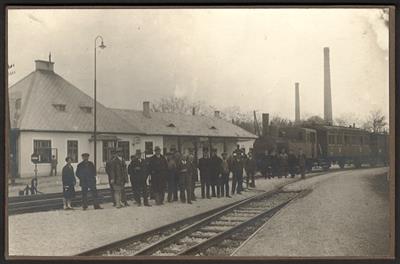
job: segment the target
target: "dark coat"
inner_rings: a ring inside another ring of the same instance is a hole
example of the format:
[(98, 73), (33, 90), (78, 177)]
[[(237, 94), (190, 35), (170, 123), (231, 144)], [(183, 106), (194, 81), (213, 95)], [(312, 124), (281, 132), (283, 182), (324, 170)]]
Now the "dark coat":
[(151, 176), (151, 182), (152, 190), (155, 192), (162, 192), (165, 190), (166, 182), (166, 178), (167, 174), (168, 166), (167, 162), (164, 156), (160, 155), (160, 157), (154, 155), (149, 159), (148, 172)]
[(75, 186), (76, 182), (74, 171), (74, 169), (72, 165), (69, 165), (67, 164), (63, 167), (62, 172), (62, 182), (63, 186)]
[(218, 178), (219, 174), (221, 174), (222, 163), (222, 159), (217, 156), (215, 156), (210, 158), (210, 162), (209, 167), (210, 174), (209, 178), (210, 184), (218, 184)]
[(94, 165), (93, 162), (89, 161), (81, 161), (77, 166), (76, 172), (76, 176), (80, 179), (80, 186), (83, 187), (87, 187), (91, 188), (96, 186), (96, 170)]
[(146, 163), (144, 159), (135, 159), (131, 161), (131, 162), (128, 166), (128, 174), (130, 175), (131, 183), (132, 184), (142, 184), (146, 183), (148, 174), (147, 173)]
[(210, 169), (210, 158), (205, 158), (203, 157), (199, 159), (198, 166), (200, 173), (200, 178), (202, 182), (207, 182), (209, 181)]
[(113, 179), (115, 185), (120, 186), (124, 186), (125, 183), (128, 182), (128, 177), (126, 165), (124, 160), (122, 158), (120, 161), (120, 159), (116, 157), (109, 162), (108, 172), (110, 183)]
[(243, 170), (244, 166), (243, 165), (243, 161), (240, 159), (238, 160), (234, 158), (235, 159), (232, 159), (230, 164), (230, 168), (234, 176), (243, 176)]
[(247, 174), (254, 174), (257, 168), (257, 164), (255, 159), (253, 157), (251, 158), (247, 158), (245, 161), (245, 169)]
[(288, 164), (289, 168), (293, 168), (297, 166), (297, 158), (295, 154), (289, 154), (288, 157)]

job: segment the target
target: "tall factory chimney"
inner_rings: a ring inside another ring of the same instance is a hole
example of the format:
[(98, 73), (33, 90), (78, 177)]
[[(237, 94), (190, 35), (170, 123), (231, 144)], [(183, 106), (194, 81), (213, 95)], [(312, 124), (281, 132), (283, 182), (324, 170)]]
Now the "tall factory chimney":
[(330, 64), (329, 47), (324, 47), (324, 119), (326, 123), (332, 124), (332, 106), (331, 87), (330, 68)]
[(299, 89), (299, 84), (297, 81), (295, 84), (295, 122), (297, 125), (300, 121), (300, 106)]
[(265, 136), (269, 134), (269, 114), (267, 113), (263, 113), (262, 116), (262, 135)]

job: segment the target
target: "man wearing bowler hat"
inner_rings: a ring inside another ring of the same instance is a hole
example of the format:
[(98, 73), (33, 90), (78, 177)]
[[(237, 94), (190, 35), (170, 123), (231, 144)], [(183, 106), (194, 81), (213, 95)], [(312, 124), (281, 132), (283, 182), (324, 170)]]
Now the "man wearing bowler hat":
[(109, 171), (110, 183), (114, 191), (114, 199), (116, 204), (116, 208), (120, 208), (124, 206), (129, 206), (126, 199), (125, 188), (124, 189), (125, 184), (128, 180), (128, 176), (127, 171), (126, 164), (122, 156), (122, 151), (121, 147), (116, 149), (116, 154), (110, 162), (109, 167)]
[(136, 154), (131, 156), (131, 162), (128, 166), (128, 171), (130, 178), (132, 189), (134, 194), (134, 198), (139, 207), (141, 204), (141, 197), (143, 197), (143, 202), (145, 206), (151, 206), (148, 201), (147, 186), (146, 184), (147, 180), (147, 170), (145, 161), (146, 160), (142, 159), (141, 149), (136, 150)]
[(157, 205), (163, 204), (165, 194), (166, 180), (166, 176), (168, 168), (167, 161), (163, 155), (161, 155), (161, 151), (160, 147), (156, 146), (155, 149), (155, 155), (152, 156), (149, 161), (149, 173), (151, 176), (151, 187), (154, 194), (155, 200)]
[(96, 182), (96, 169), (93, 162), (89, 161), (89, 153), (82, 153), (82, 161), (77, 166), (76, 175), (80, 181), (80, 185), (82, 189), (82, 206), (85, 211), (88, 207), (87, 194), (89, 189), (91, 191), (93, 199), (94, 209), (103, 209), (99, 204), (97, 195)]

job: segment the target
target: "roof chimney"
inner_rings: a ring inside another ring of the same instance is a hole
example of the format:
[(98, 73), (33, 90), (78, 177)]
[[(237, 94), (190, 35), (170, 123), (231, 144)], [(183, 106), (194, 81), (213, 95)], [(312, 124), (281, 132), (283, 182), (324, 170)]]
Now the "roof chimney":
[(150, 118), (151, 117), (150, 112), (150, 102), (148, 101), (144, 101), (143, 104), (143, 115), (148, 118)]
[(332, 123), (332, 106), (331, 87), (330, 68), (330, 64), (329, 47), (324, 47), (324, 120), (328, 123)]
[(219, 118), (220, 118), (220, 111), (214, 111), (214, 117)]
[(35, 70), (39, 70), (46, 71), (54, 72), (54, 62), (41, 60), (35, 60)]
[(196, 115), (196, 110), (194, 106), (192, 109), (192, 114), (193, 116)]
[(263, 113), (262, 116), (262, 128), (263, 130), (262, 135), (265, 136), (269, 134), (269, 114), (267, 113)]
[(300, 121), (300, 106), (299, 89), (299, 84), (297, 81), (295, 84), (295, 122), (297, 125)]

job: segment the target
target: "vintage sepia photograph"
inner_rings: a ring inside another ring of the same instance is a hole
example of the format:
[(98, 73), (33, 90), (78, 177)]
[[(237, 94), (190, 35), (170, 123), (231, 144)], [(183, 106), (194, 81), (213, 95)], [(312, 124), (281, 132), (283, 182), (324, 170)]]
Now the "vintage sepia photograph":
[(52, 258), (90, 259), (229, 258), (393, 258), (394, 252), (394, 8), (389, 6), (319, 7), (142, 7), (7, 7), (6, 14), (6, 65), (8, 72), (6, 83), (6, 134), (7, 154), (5, 239), (7, 259)]

